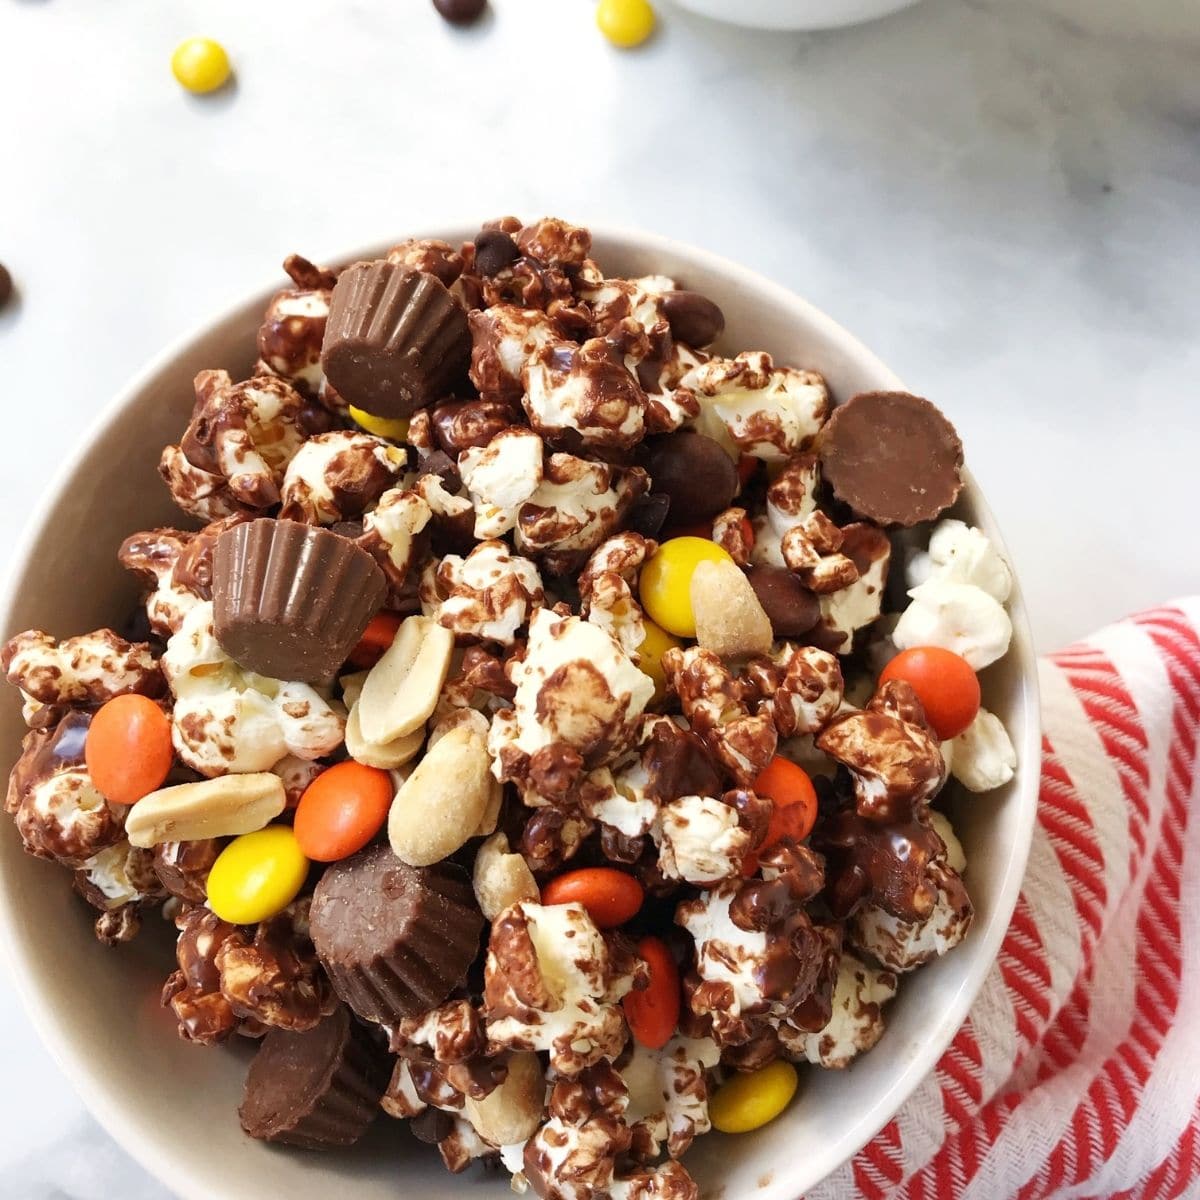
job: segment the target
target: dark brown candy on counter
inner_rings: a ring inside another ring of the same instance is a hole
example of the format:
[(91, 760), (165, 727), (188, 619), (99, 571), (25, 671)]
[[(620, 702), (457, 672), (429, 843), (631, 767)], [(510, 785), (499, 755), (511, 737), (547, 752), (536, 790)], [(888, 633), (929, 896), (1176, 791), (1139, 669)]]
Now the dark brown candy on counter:
[(662, 308), (674, 338), (690, 347), (697, 348), (711, 344), (724, 330), (725, 320), (722, 310), (715, 303), (699, 293), (683, 290), (667, 291), (662, 298)]
[(14, 290), (13, 283), (10, 272), (1, 262), (0, 264), (0, 310), (4, 307), (11, 298)]
[(325, 376), (343, 399), (366, 412), (385, 418), (403, 418), (454, 391), (455, 384), (465, 381), (472, 341), (465, 312), (436, 275), (412, 270), (386, 260), (354, 264), (341, 273), (333, 290), (322, 353)]
[(214, 628), (218, 643), (241, 667), (271, 678), (321, 684), (330, 682), (360, 639), (371, 617), (382, 607), (387, 593), (387, 580), (371, 555), (350, 541), (326, 529), (288, 521), (261, 519), (231, 528), (220, 536), (215, 547), (213, 578)]
[(962, 486), (963, 447), (956, 431), (937, 407), (923, 398), (905, 393), (876, 392), (859, 394), (834, 410), (821, 435), (819, 447), (822, 474), (837, 498), (849, 506), (856, 515), (886, 526), (908, 527), (937, 517), (957, 499)]
[(250, 1066), (239, 1114), (243, 1130), (253, 1138), (313, 1149), (343, 1148), (357, 1142), (375, 1117), (388, 1078), (388, 1058), (341, 1005), (308, 1032), (298, 1033), (276, 1028), (268, 1032)]
[(729, 506), (739, 488), (738, 470), (730, 457), (715, 440), (699, 433), (679, 432), (651, 439), (646, 444), (646, 466), (654, 493), (667, 495), (670, 502), (668, 521), (671, 526), (687, 525), (710, 518)]
[(433, 0), (434, 9), (449, 23), (459, 25), (464, 25), (472, 23), (481, 17), (487, 6), (487, 0)]
[(747, 577), (772, 626), (772, 632), (776, 638), (802, 637), (815, 626), (820, 616), (820, 604), (816, 596), (800, 582), (794, 574), (785, 568), (766, 565), (754, 565), (747, 570)]
[(475, 272), (481, 276), (490, 277), (497, 275), (521, 256), (521, 251), (510, 233), (500, 229), (483, 229), (475, 238)]
[(420, 869), (406, 865), (385, 845), (375, 845), (328, 868), (317, 885), (311, 905), (310, 930), (313, 943), (339, 997), (364, 1019), (390, 1025), (401, 1018), (418, 1016), (442, 1003), (463, 981), (478, 952), (483, 923), (467, 873), (450, 862)]

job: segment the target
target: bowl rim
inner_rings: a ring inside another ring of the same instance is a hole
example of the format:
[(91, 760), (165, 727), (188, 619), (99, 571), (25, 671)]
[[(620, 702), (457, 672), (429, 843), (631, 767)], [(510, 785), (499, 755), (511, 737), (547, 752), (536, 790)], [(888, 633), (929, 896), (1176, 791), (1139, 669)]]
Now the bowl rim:
[[(908, 1057), (892, 1086), (867, 1103), (838, 1161), (830, 1165), (826, 1177), (848, 1161), (887, 1124), (935, 1066), (960, 1028), (994, 965), (1020, 895), (1036, 820), (1041, 753), (1041, 717), (1036, 658), (1019, 576), (987, 500), (968, 469), (964, 468), (964, 490), (993, 541), (1012, 567), (1015, 585), (1009, 608), (1014, 632), (1009, 652), (1016, 662), (1025, 722), (1023, 742), (1017, 746), (1019, 785), (1009, 801), (1020, 809), (989, 923), (971, 933), (983, 945), (918, 1052)], [(190, 1200), (213, 1200), (211, 1188), (154, 1136), (153, 1121), (133, 1104), (114, 1102), (104, 1079), (69, 1032), (70, 1023), (54, 1016), (41, 1002), (40, 990), (26, 956), (19, 914), (0, 892), (0, 950), (11, 968), (9, 978), (42, 1042), (92, 1116), (129, 1155), (158, 1180)], [(281, 285), (277, 282), (247, 291), (169, 343), (138, 370), (98, 412), (68, 456), (60, 462), (25, 523), (6, 573), (0, 605), (0, 633), (10, 628), (18, 598), (17, 581), (24, 578), (47, 533), (52, 507), (86, 458), (98, 433), (121, 419), (159, 375), (197, 343), (244, 310), (263, 305)], [(906, 390), (900, 378), (845, 327), (790, 288), (723, 255), (661, 234), (600, 221), (582, 221), (597, 243), (619, 243), (639, 251), (684, 256), (725, 277), (733, 288), (741, 285), (795, 313), (848, 358), (862, 364), (896, 390)], [(406, 234), (410, 238), (440, 238), (456, 244), (474, 237), (479, 221), (447, 219)], [(342, 264), (380, 256), (394, 240), (374, 241), (353, 251), (329, 256), (325, 261)], [(758, 1200), (799, 1200), (799, 1195), (781, 1174), (756, 1192)]]

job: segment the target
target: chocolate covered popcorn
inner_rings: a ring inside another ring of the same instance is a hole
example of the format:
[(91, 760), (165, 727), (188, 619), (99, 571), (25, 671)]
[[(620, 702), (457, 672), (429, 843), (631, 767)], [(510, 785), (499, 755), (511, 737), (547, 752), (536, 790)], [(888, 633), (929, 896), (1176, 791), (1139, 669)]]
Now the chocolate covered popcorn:
[[(258, 1042), (239, 1118), (248, 1136), (314, 1149), (352, 1145), (375, 1118), (401, 1120), (456, 1173), (487, 1164), (543, 1200), (699, 1200), (683, 1157), (710, 1128), (745, 1128), (737, 1096), (757, 1096), (756, 1122), (783, 1111), (801, 1070), (843, 1068), (887, 1039), (887, 1005), (908, 974), (971, 935), (970, 871), (942, 800), (991, 804), (1019, 767), (986, 671), (1010, 646), (1012, 573), (985, 533), (951, 512), (963, 484), (958, 436), (930, 402), (898, 392), (839, 397), (811, 366), (728, 343), (717, 302), (662, 274), (609, 278), (582, 226), (502, 217), (465, 244), (402, 240), (379, 259), (331, 271), (294, 255), (258, 329), (258, 361), (248, 379), (202, 370), (159, 468), (182, 519), (130, 534), (117, 554), (138, 585), (146, 642), (105, 629), (75, 637), (17, 632), (0, 657), (30, 726), (4, 804), (30, 854), (66, 866), (102, 943), (127, 942), (161, 909), (179, 933), (161, 997), (184, 1039), (211, 1046), (239, 1036)], [(956, 654), (954, 678), (922, 668), (920, 651)]]

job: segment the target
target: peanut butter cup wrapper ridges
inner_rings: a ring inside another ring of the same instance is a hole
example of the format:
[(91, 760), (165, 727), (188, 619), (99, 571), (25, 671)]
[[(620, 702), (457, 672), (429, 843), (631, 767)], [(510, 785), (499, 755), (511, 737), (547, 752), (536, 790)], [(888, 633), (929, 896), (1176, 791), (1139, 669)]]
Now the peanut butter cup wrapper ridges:
[(322, 684), (332, 680), (385, 600), (387, 588), (385, 577), (371, 556), (352, 542), (325, 529), (288, 521), (261, 519), (234, 527), (219, 538), (215, 551), (213, 586), (215, 636), (222, 647), (240, 666), (271, 678)]

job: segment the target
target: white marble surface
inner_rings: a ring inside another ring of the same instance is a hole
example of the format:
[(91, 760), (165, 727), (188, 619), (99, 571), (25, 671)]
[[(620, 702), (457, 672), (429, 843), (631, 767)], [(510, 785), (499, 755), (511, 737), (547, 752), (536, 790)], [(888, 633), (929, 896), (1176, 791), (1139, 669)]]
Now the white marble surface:
[[(21, 302), (0, 319), (6, 436), (0, 444), (0, 558), (8, 560), (18, 530), (67, 442), (80, 437), (91, 415), (148, 356), (243, 293), (270, 280), (287, 251), (320, 256), (449, 216), (553, 212), (654, 228), (738, 258), (793, 286), (847, 325), (957, 421), (973, 467), (1007, 531), (1045, 650), (1123, 612), (1199, 586), (1200, 228), (1200, 4), (1195, 0), (931, 0), (880, 24), (814, 37), (742, 33), (666, 8), (656, 42), (635, 54), (616, 54), (593, 32), (589, 0), (493, 0), (494, 16), (466, 34), (443, 27), (422, 0), (245, 2), (241, 0), (0, 0), (0, 255), (19, 282)], [(39, 1046), (10, 990), (0, 981), (0, 1044), (8, 1085), (0, 1094), (0, 1193), (12, 1197), (152, 1199), (167, 1195), (104, 1137)], [(182, 95), (167, 73), (172, 45), (196, 31), (224, 40), (237, 62), (237, 87), (203, 102)]]

